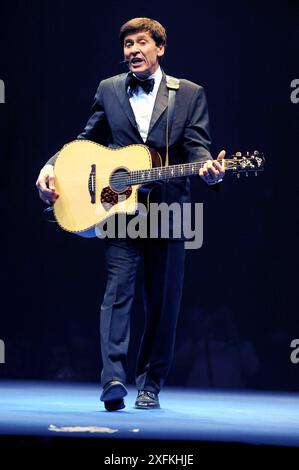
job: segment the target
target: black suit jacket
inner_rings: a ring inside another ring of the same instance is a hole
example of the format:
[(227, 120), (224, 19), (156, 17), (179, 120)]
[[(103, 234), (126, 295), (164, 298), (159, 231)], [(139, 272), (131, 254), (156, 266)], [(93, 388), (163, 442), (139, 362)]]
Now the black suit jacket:
[[(87, 123), (84, 130), (77, 138), (90, 140), (111, 147), (121, 147), (138, 143), (143, 144), (125, 86), (127, 72), (101, 81), (97, 90), (92, 108), (92, 114)], [(169, 142), (169, 164), (173, 164), (207, 160), (212, 158), (209, 151), (210, 143), (208, 109), (204, 88), (188, 80), (180, 79), (180, 86), (176, 94), (174, 117)], [(151, 119), (146, 145), (157, 150), (165, 161), (166, 134), (166, 124), (168, 101), (168, 90), (166, 82), (166, 76), (163, 72), (162, 80), (157, 95)], [(190, 185), (189, 178), (177, 178), (161, 184), (155, 200), (169, 202), (190, 202)], [(55, 155), (47, 162), (53, 164), (55, 159)]]

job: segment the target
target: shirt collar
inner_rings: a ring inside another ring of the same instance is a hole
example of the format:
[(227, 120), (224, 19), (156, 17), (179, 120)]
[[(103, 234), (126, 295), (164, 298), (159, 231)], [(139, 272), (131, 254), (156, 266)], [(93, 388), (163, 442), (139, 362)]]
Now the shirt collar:
[(162, 78), (162, 73), (160, 65), (157, 70), (149, 77), (147, 78), (154, 78), (155, 80), (155, 82), (160, 82)]
[[(146, 78), (149, 79), (154, 78), (156, 82), (157, 81), (161, 81), (162, 77), (162, 71), (160, 65), (155, 72), (151, 75), (148, 77)], [(134, 72), (133, 75), (137, 78), (139, 78)], [(141, 80), (143, 79), (141, 78), (140, 78)]]
[[(154, 78), (155, 82), (154, 83), (154, 87), (152, 93), (156, 94), (162, 80), (163, 76), (162, 71), (160, 65), (155, 72), (146, 79), (149, 79)], [(129, 87), (128, 90), (129, 95), (131, 94), (130, 89)], [(138, 77), (133, 73), (134, 76)]]

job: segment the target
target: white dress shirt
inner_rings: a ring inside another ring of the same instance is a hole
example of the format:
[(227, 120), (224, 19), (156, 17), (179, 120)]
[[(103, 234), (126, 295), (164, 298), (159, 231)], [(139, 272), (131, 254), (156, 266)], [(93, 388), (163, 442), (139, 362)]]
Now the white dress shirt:
[(144, 142), (146, 141), (148, 134), (150, 122), (156, 98), (157, 94), (162, 78), (162, 72), (159, 66), (155, 73), (148, 78), (155, 78), (154, 89), (148, 94), (144, 91), (142, 87), (138, 86), (133, 93), (129, 93), (130, 98), (129, 98), (135, 117), (138, 127), (139, 132)]

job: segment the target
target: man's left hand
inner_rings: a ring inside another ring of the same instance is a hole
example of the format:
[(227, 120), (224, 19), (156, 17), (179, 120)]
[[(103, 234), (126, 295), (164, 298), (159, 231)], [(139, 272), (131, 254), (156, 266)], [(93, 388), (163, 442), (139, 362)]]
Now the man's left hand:
[(225, 172), (224, 166), (222, 160), (224, 159), (226, 152), (227, 151), (223, 150), (218, 154), (217, 159), (213, 160), (207, 160), (204, 165), (199, 171), (199, 174), (206, 183), (210, 185), (219, 182), (223, 179)]

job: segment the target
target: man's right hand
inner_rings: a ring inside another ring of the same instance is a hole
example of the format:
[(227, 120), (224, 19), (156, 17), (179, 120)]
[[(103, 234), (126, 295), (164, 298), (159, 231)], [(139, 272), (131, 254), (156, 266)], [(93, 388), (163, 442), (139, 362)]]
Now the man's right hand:
[(50, 164), (46, 164), (41, 170), (37, 180), (36, 185), (38, 189), (40, 198), (47, 204), (50, 205), (55, 202), (59, 195), (55, 189), (55, 184), (54, 167)]

